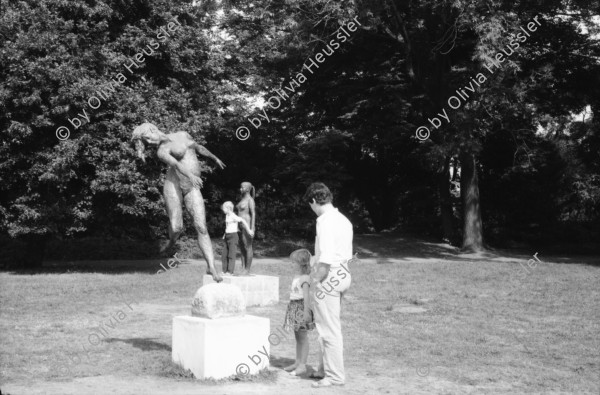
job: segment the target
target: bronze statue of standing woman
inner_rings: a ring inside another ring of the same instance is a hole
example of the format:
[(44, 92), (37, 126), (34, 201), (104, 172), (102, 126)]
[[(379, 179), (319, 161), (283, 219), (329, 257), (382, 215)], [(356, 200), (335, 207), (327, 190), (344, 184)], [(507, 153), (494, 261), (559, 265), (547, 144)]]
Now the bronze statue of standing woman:
[(163, 193), (169, 218), (169, 243), (163, 250), (172, 249), (183, 230), (183, 204), (191, 216), (197, 233), (199, 247), (203, 254), (208, 266), (207, 273), (212, 275), (215, 282), (223, 281), (215, 267), (211, 240), (206, 227), (206, 212), (203, 198), (200, 190), (202, 183), (200, 176), (200, 164), (196, 154), (212, 159), (221, 169), (225, 167), (224, 163), (204, 147), (196, 143), (189, 133), (182, 131), (166, 134), (160, 131), (154, 124), (144, 123), (136, 128), (133, 132), (132, 140), (134, 141), (138, 157), (145, 162), (145, 156), (144, 152), (146, 145), (157, 147), (157, 155), (160, 160), (169, 166), (163, 188)]
[[(255, 225), (256, 218), (255, 201), (255, 187), (249, 182), (243, 182), (240, 187), (241, 199), (236, 206), (238, 212), (238, 216), (244, 219), (248, 223), (250, 230), (256, 234)], [(252, 263), (253, 255), (253, 248), (252, 246), (253, 238), (243, 226), (238, 232), (239, 238), (239, 244), (243, 269), (241, 275), (249, 275)]]

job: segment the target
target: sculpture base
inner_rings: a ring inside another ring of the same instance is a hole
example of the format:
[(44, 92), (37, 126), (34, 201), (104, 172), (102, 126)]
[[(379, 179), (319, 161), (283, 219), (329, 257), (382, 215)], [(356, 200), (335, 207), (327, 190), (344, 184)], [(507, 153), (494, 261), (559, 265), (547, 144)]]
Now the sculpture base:
[(190, 369), (197, 379), (204, 379), (211, 378), (218, 379), (235, 375), (252, 375), (269, 366), (270, 345), (268, 339), (270, 331), (270, 319), (248, 315), (241, 317), (231, 317), (214, 319), (186, 316), (177, 316), (173, 318), (172, 346), (172, 361), (185, 369)]
[[(279, 277), (274, 276), (256, 275), (245, 276), (223, 275), (223, 282), (229, 284), (234, 284), (240, 288), (245, 299), (247, 307), (254, 306), (264, 306), (279, 303)], [(202, 285), (213, 283), (212, 275), (203, 275)]]

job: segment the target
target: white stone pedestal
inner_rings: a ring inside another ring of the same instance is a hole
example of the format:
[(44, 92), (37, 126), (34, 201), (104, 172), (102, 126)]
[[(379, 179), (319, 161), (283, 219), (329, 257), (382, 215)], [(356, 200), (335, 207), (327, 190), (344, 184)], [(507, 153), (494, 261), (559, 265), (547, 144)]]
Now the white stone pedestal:
[(172, 361), (186, 369), (190, 369), (198, 380), (210, 378), (218, 379), (235, 375), (248, 375), (255, 374), (260, 370), (269, 366), (270, 345), (268, 339), (270, 332), (270, 319), (249, 315), (240, 317), (231, 317), (214, 319), (186, 316), (178, 316), (173, 318), (172, 344)]
[[(225, 283), (237, 285), (241, 290), (245, 298), (247, 307), (254, 306), (263, 306), (279, 303), (279, 277), (273, 276), (258, 275), (242, 276), (222, 275), (223, 281)], [(202, 285), (213, 283), (212, 275), (204, 275)]]

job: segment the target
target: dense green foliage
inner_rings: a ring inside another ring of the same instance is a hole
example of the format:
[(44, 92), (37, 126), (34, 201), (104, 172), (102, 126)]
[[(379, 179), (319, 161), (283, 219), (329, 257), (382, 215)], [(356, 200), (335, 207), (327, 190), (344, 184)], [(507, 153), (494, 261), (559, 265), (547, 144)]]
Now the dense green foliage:
[[(592, 240), (600, 215), (600, 43), (592, 17), (600, 8), (599, 1), (467, 2), (459, 1), (307, 1), (206, 2), (142, 0), (9, 0), (0, 17), (0, 222), (0, 233), (42, 244), (48, 238), (70, 238), (81, 235), (128, 237), (149, 240), (166, 235), (166, 218), (160, 191), (166, 167), (152, 155), (145, 165), (136, 158), (129, 138), (134, 127), (147, 120), (165, 131), (186, 130), (229, 166), (211, 173), (210, 162), (203, 193), (207, 202), (209, 231), (219, 233), (222, 227), (218, 205), (225, 200), (235, 200), (240, 181), (251, 181), (257, 188), (258, 232), (311, 236), (313, 215), (299, 199), (307, 183), (321, 179), (333, 188), (337, 204), (350, 216), (360, 232), (398, 228), (426, 231), (460, 244), (463, 235), (463, 247), (478, 249), (477, 233), (494, 242), (527, 234), (551, 241), (570, 235), (574, 241)], [(446, 101), (483, 69), (517, 31), (537, 15), (542, 25), (459, 109), (450, 110)], [(362, 25), (312, 72), (302, 68), (355, 17)], [(130, 73), (125, 67), (135, 55), (152, 42), (175, 16), (182, 26)], [(256, 98), (266, 100), (298, 78), (299, 71), (306, 77), (277, 109), (257, 104)], [(426, 120), (447, 108), (450, 122), (435, 130)], [(415, 139), (415, 128), (430, 125), (432, 135), (426, 142)], [(91, 109), (88, 99), (100, 90), (108, 95), (97, 109)], [(246, 118), (258, 118), (263, 109), (270, 119), (255, 130)], [(239, 141), (234, 134), (239, 125), (250, 126), (250, 139)], [(60, 142), (54, 134), (60, 125), (71, 128), (70, 138)], [(594, 116), (575, 122), (571, 116), (588, 108)], [(467, 175), (466, 163), (474, 163), (473, 171), (459, 183), (458, 170)], [(83, 120), (77, 130), (66, 118)], [(474, 220), (461, 222), (467, 211)], [(127, 79), (116, 83), (119, 72)], [(117, 90), (107, 93), (112, 81)]]

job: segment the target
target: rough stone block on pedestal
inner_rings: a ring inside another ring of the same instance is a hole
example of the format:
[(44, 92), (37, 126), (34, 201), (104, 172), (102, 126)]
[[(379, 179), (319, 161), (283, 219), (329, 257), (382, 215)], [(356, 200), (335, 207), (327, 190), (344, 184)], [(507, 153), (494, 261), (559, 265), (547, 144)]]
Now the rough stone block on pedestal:
[(209, 318), (213, 319), (218, 318), (236, 316), (244, 316), (246, 309), (246, 301), (239, 287), (235, 285), (225, 283), (221, 284), (212, 283), (203, 286), (199, 288), (194, 297), (192, 305), (192, 316), (199, 317)]
[(242, 317), (232, 317), (213, 319), (185, 316), (178, 316), (173, 318), (172, 344), (172, 360), (184, 368), (191, 370), (197, 379), (204, 379), (211, 378), (218, 379), (235, 375), (252, 375), (269, 366), (270, 345), (268, 339), (270, 332), (270, 319), (246, 315)]
[[(242, 276), (229, 276), (225, 275), (223, 278), (223, 283), (235, 285), (239, 287), (245, 299), (247, 307), (254, 306), (264, 306), (279, 303), (279, 277), (273, 276), (258, 275)], [(202, 284), (205, 285), (213, 283), (212, 275), (204, 275)]]

